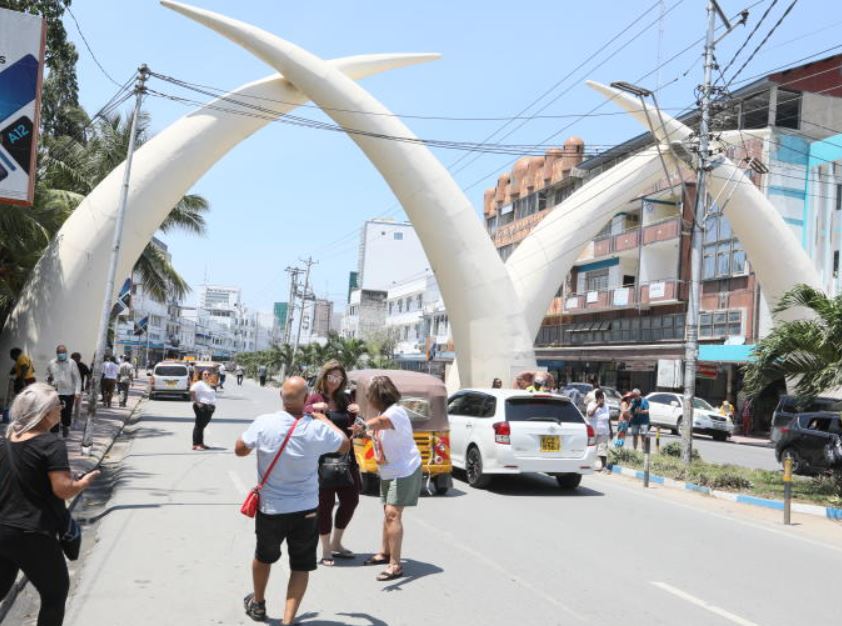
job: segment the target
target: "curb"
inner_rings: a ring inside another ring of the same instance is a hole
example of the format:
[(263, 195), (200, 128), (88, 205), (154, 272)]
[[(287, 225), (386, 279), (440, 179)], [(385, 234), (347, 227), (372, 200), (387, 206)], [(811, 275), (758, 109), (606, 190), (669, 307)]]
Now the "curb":
[[(26, 576), (21, 572), (18, 578), (8, 593), (4, 598), (0, 598), (0, 624), (2, 624), (13, 607), (18, 595), (22, 592), (29, 582)], [(117, 429), (113, 437), (97, 457), (88, 457), (96, 461), (92, 464), (85, 464), (86, 467), (93, 467), (101, 462), (110, 451), (116, 441), (123, 433), (126, 425), (130, 423), (133, 417), (139, 408), (147, 398), (143, 393)], [(72, 513), (82, 494), (80, 491), (67, 505), (68, 511)]]
[[(681, 489), (695, 492), (736, 503), (744, 504), (782, 511), (785, 503), (781, 500), (764, 498), (755, 496), (712, 489), (708, 487), (688, 482), (684, 482), (650, 473), (649, 481), (669, 488)], [(791, 502), (791, 511), (821, 517), (836, 521), (842, 521), (842, 508), (830, 507)], [(610, 469), (612, 473), (643, 480), (644, 471), (617, 465), (613, 465)]]

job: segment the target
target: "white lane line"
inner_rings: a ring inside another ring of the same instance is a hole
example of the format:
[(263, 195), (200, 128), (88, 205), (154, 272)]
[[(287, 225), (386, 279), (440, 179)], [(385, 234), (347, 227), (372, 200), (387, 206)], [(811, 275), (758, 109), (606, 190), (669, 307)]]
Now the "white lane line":
[(650, 581), (650, 583), (662, 590), (721, 617), (736, 624), (743, 626), (757, 626), (757, 624), (709, 603), (664, 582)]
[(247, 494), (249, 490), (244, 484), (238, 475), (233, 470), (229, 470), (228, 475), (235, 487), (243, 496)]

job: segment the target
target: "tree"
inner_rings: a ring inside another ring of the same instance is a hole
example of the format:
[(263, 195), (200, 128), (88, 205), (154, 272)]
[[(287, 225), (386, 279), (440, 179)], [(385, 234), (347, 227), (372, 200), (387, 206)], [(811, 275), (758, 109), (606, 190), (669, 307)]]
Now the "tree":
[(842, 386), (842, 296), (830, 298), (820, 290), (800, 283), (785, 294), (773, 312), (778, 313), (796, 308), (802, 308), (811, 313), (794, 320), (777, 322), (769, 334), (757, 343), (754, 350), (755, 361), (744, 367), (744, 387), (749, 394), (758, 394), (771, 383), (782, 378), (794, 382), (797, 395), (809, 398)]
[(344, 338), (335, 333), (330, 333), (328, 340), (329, 358), (333, 358), (337, 360), (347, 369), (353, 369), (357, 367), (362, 356), (368, 353), (368, 348), (365, 341), (358, 338)]

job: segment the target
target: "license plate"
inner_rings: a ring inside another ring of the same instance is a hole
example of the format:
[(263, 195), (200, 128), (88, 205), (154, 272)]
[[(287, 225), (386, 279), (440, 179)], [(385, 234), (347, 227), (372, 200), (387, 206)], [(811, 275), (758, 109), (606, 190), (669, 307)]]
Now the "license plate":
[(177, 385), (177, 381), (171, 380), (167, 380), (169, 381), (165, 381), (166, 386), (170, 387), (174, 387)]
[(556, 435), (552, 436), (541, 436), (540, 441), (540, 452), (558, 452), (561, 450), (560, 437)]

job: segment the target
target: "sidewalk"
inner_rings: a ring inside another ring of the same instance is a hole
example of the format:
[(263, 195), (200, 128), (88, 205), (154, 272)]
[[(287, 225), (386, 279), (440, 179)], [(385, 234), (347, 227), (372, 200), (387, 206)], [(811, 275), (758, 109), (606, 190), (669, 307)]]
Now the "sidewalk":
[[(89, 456), (83, 456), (81, 446), (84, 426), (87, 413), (87, 402), (84, 397), (79, 412), (79, 421), (74, 423), (66, 440), (72, 475), (89, 470), (102, 460), (143, 397), (147, 387), (147, 383), (135, 381), (130, 390), (126, 408), (115, 406), (108, 408), (98, 406), (92, 433), (92, 448)], [(30, 615), (22, 616), (16, 614), (20, 612), (29, 613), (22, 607), (15, 607), (15, 601), (26, 586), (28, 580), (20, 573), (17, 581), (5, 598), (0, 603), (0, 623), (4, 623), (13, 607), (15, 613), (12, 617), (13, 623), (23, 623), (19, 620)], [(73, 507), (75, 499), (67, 504)], [(115, 393), (115, 403), (119, 402)], [(29, 605), (28, 601), (22, 604)]]
[(770, 441), (768, 437), (750, 436), (744, 436), (735, 434), (731, 436), (730, 440), (734, 443), (742, 445), (746, 445), (769, 448), (774, 448), (774, 444)]

